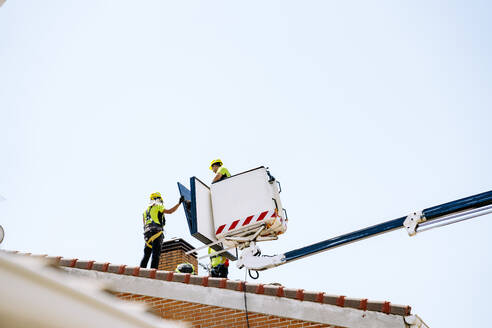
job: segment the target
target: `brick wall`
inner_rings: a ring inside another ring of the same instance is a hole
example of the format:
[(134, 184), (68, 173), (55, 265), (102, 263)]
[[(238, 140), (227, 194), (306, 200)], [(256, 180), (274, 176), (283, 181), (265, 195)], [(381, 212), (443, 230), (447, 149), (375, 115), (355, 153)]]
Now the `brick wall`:
[(195, 269), (195, 273), (198, 274), (198, 263), (196, 255), (192, 254), (186, 254), (186, 252), (194, 249), (195, 248), (182, 239), (176, 239), (174, 240), (164, 241), (162, 245), (161, 252), (158, 269), (168, 271), (174, 271), (179, 264), (187, 262), (192, 264)]
[[(167, 299), (126, 293), (115, 293), (116, 296), (124, 300), (133, 301), (144, 303), (151, 307), (154, 313), (166, 319), (184, 321), (190, 324), (192, 328), (238, 328), (247, 327), (245, 312), (238, 310), (182, 301), (171, 300)], [(319, 323), (298, 320), (257, 313), (248, 312), (249, 322), (249, 327), (264, 328), (276, 327), (291, 328), (303, 327), (316, 328), (327, 327), (342, 328)]]

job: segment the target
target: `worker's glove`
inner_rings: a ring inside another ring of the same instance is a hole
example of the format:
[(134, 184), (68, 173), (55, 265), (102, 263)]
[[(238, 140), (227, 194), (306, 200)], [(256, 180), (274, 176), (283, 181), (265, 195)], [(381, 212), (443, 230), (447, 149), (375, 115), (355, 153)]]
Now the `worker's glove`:
[(180, 204), (184, 202), (185, 198), (184, 200), (184, 196), (181, 196), (179, 200), (179, 202)]

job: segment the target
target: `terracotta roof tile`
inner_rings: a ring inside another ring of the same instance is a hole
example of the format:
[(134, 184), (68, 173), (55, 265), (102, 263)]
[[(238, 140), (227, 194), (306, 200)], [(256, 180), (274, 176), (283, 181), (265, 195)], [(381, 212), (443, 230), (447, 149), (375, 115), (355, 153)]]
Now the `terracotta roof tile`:
[(107, 262), (95, 262), (93, 265), (92, 270), (100, 271), (103, 272), (107, 272), (108, 270), (109, 263)]
[(162, 280), (167, 280), (166, 277), (167, 277), (169, 272), (160, 270), (156, 270), (156, 274), (155, 279)]
[(274, 296), (278, 296), (278, 286), (270, 285), (264, 285), (264, 293), (265, 295)]
[(222, 278), (217, 278), (209, 277), (208, 280), (208, 287), (213, 287), (218, 288), (222, 281)]
[(91, 270), (95, 261), (87, 261), (81, 260), (83, 261), (77, 261), (75, 264), (75, 268)]
[(324, 304), (337, 305), (337, 302), (340, 296), (336, 295), (325, 294), (323, 297), (323, 302)]
[(193, 275), (189, 277), (191, 278), (190, 279), (189, 284), (196, 285), (200, 285), (206, 287), (208, 286), (208, 281), (204, 283), (204, 278), (206, 277), (196, 276), (197, 275)]
[(361, 299), (356, 298), (352, 298), (346, 297), (344, 299), (344, 305), (345, 307), (356, 308), (360, 308)]
[(227, 289), (232, 290), (239, 290), (240, 286), (243, 283), (239, 281), (236, 281), (228, 280), (226, 286)]
[(11, 253), (16, 253), (20, 255), (43, 257), (60, 266), (75, 268), (85, 270), (90, 270), (135, 276), (144, 278), (161, 280), (179, 283), (183, 283), (201, 286), (205, 288), (225, 288), (231, 290), (243, 292), (246, 285), (246, 293), (264, 294), (268, 296), (277, 297), (283, 297), (293, 299), (300, 301), (315, 302), (363, 310), (372, 311), (404, 316), (410, 315), (411, 311), (411, 306), (393, 304), (387, 301), (369, 301), (366, 299), (350, 298), (343, 296), (326, 294), (322, 292), (310, 291), (305, 291), (301, 289), (286, 288), (282, 286), (265, 284), (254, 284), (220, 278), (216, 278), (177, 273), (166, 271), (114, 264), (84, 260), (43, 255), (33, 255), (29, 253), (21, 253), (14, 251), (4, 251)]
[(61, 259), (58, 264), (58, 265), (63, 266), (70, 267), (74, 267), (77, 261), (77, 259), (61, 258)]

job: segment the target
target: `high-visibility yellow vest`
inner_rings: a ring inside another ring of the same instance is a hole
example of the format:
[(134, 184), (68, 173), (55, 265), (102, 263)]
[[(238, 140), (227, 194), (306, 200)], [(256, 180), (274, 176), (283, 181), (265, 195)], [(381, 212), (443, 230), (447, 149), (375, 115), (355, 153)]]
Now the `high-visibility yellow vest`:
[[(147, 209), (143, 214), (143, 215), (145, 222), (145, 226), (147, 226), (153, 224), (160, 226), (164, 226), (165, 222), (164, 211), (165, 209), (163, 205), (152, 205), (147, 208)], [(159, 214), (162, 213), (161, 220), (162, 218), (162, 223), (159, 219)]]
[[(220, 264), (224, 264), (226, 262), (226, 258), (219, 255), (218, 255), (211, 257), (211, 266), (214, 267), (215, 267)], [(216, 251), (209, 247), (208, 250), (208, 254), (211, 254), (216, 252)]]
[(223, 166), (222, 166), (218, 169), (217, 174), (222, 174), (222, 175), (221, 179), (216, 182), (221, 181), (230, 177), (231, 175), (227, 168), (226, 168)]
[(227, 177), (230, 177), (231, 175), (228, 170), (228, 169), (223, 166), (222, 166), (218, 169), (217, 173), (219, 173)]

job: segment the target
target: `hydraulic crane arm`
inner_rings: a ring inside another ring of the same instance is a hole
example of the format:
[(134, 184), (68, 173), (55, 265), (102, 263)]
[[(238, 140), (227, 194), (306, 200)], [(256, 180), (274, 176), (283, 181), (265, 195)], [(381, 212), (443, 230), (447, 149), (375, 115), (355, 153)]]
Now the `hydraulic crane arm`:
[(381, 223), (376, 225), (339, 236), (297, 249), (289, 251), (283, 254), (271, 256), (263, 256), (257, 246), (254, 244), (244, 250), (239, 259), (237, 264), (239, 268), (246, 267), (247, 269), (259, 271), (284, 264), (325, 251), (341, 246), (395, 230), (405, 228), (410, 236), (420, 232), (466, 220), (491, 213), (492, 213), (492, 190), (483, 193), (442, 204), (419, 211), (414, 212), (409, 215)]

